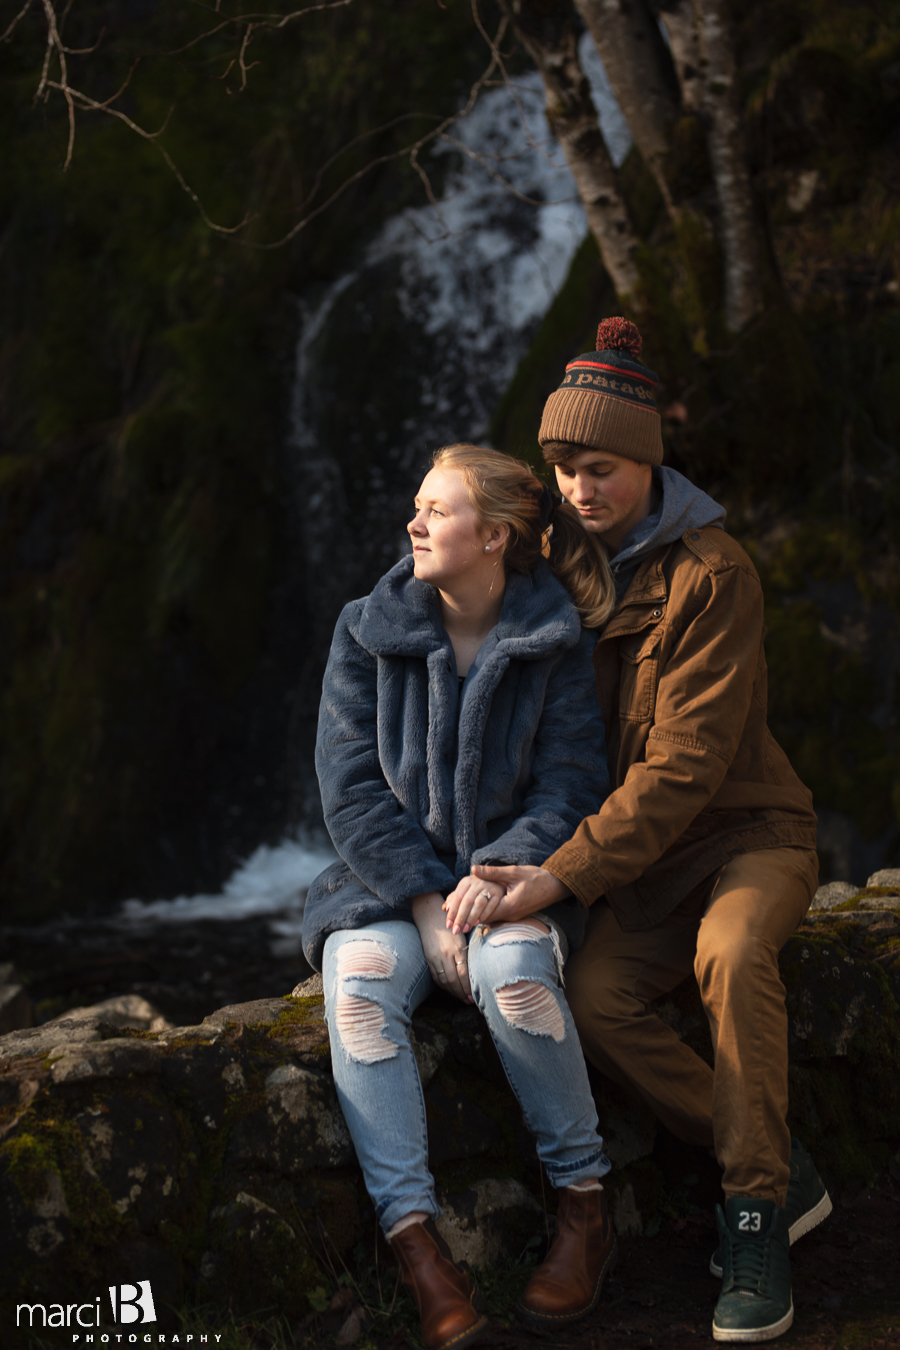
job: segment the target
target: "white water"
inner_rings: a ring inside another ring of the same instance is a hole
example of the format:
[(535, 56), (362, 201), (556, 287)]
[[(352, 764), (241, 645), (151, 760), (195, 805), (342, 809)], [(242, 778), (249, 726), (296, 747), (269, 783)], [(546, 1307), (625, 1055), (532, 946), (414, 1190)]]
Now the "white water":
[(127, 924), (190, 922), (203, 919), (239, 919), (283, 912), (287, 921), (293, 915), (299, 919), (308, 886), (317, 874), (337, 858), (328, 840), (287, 839), (275, 847), (261, 846), (236, 870), (218, 895), (199, 895), (146, 902), (134, 899), (123, 903), (118, 919)]
[[(400, 298), (403, 310), (427, 335), (441, 334), (447, 350), (446, 379), (438, 371), (429, 387), (410, 392), (409, 437), (434, 445), (448, 438), (440, 432), (450, 409), (452, 388), (462, 383), (472, 394), (468, 407), (453, 406), (455, 438), (482, 438), (491, 412), (528, 347), (535, 328), (563, 284), (574, 254), (586, 234), (585, 215), (563, 156), (546, 123), (540, 77), (536, 72), (517, 78), (514, 89), (498, 88), (483, 94), (469, 116), (455, 125), (438, 151), (463, 153), (460, 163), (449, 175), (438, 209), (428, 204), (406, 211), (387, 222), (369, 248), (361, 268), (338, 279), (304, 321), (297, 350), (292, 441), (309, 474), (308, 512), (322, 523), (323, 564), (328, 558), (329, 525), (328, 484), (335, 469), (305, 416), (304, 391), (311, 352), (343, 291), (367, 268), (390, 258), (402, 259)], [(298, 951), (303, 902), (311, 880), (336, 857), (325, 837), (320, 840), (288, 839), (276, 847), (261, 846), (229, 879), (221, 894), (124, 903), (118, 921), (133, 924), (267, 916), (276, 955)], [(615, 164), (622, 163), (632, 139), (591, 40), (586, 34), (579, 53), (590, 82), (603, 133)], [(311, 561), (316, 562), (316, 533), (310, 526)], [(541, 203), (519, 205), (514, 193)], [(524, 246), (514, 231), (524, 222)]]
[[(469, 116), (454, 126), (436, 149), (437, 153), (463, 152), (460, 164), (449, 176), (439, 208), (428, 205), (409, 210), (389, 220), (369, 249), (367, 262), (376, 263), (388, 257), (402, 257), (401, 307), (429, 335), (446, 334), (453, 347), (453, 361), (466, 365), (468, 380), (483, 386), (486, 363), (495, 400), (509, 382), (536, 326), (562, 286), (574, 254), (586, 234), (586, 217), (564, 157), (546, 122), (542, 81), (536, 71), (517, 78), (513, 88), (498, 88), (483, 94)], [(601, 125), (615, 163), (621, 163), (632, 140), (591, 39), (586, 34), (579, 52), (590, 81)], [(524, 245), (509, 232), (517, 217), (536, 229), (537, 238)], [(461, 434), (480, 435), (493, 410), (493, 402), (478, 409), (484, 425), (459, 429)], [(432, 391), (432, 402), (440, 402), (440, 387)]]

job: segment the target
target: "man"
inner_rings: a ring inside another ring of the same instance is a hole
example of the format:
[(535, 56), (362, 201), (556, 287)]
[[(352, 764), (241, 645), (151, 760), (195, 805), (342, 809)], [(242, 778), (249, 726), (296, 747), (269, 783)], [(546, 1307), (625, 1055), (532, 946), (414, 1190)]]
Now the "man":
[[(717, 1209), (720, 1241), (711, 1269), (725, 1276), (712, 1327), (718, 1341), (759, 1341), (778, 1337), (793, 1321), (788, 1244), (826, 1217), (832, 1205), (809, 1157), (787, 1131), (787, 1020), (777, 954), (806, 911), (818, 883), (813, 801), (766, 727), (763, 595), (747, 553), (723, 531), (723, 509), (679, 474), (661, 466), (663, 451), (653, 392), (658, 378), (639, 361), (641, 338), (634, 325), (614, 318), (600, 325), (596, 352), (576, 358), (546, 404), (539, 439), (565, 499), (608, 548), (618, 604), (598, 639), (595, 660), (598, 693), (607, 727), (612, 795), (541, 868), (478, 867), (493, 901), (496, 883), (508, 890), (490, 920), (520, 918), (570, 894), (591, 908), (585, 944), (567, 966), (567, 995), (588, 1057), (603, 1073), (636, 1089), (670, 1131), (689, 1143), (714, 1146), (724, 1172), (725, 1209)], [(648, 1007), (694, 970), (713, 1035), (714, 1072)]]

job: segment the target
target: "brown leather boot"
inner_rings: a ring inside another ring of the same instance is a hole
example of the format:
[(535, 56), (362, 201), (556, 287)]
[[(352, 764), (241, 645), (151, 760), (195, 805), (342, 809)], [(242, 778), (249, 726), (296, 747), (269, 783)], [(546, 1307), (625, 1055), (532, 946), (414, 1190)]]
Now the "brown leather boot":
[(617, 1258), (617, 1239), (609, 1216), (604, 1190), (561, 1189), (557, 1221), (557, 1233), (546, 1258), (532, 1277), (515, 1307), (516, 1315), (527, 1324), (547, 1328), (563, 1325), (584, 1316), (594, 1308), (599, 1300), (604, 1279), (614, 1266)]
[(460, 1350), (480, 1337), (488, 1328), (488, 1321), (473, 1307), (478, 1290), (466, 1273), (453, 1261), (448, 1247), (439, 1234), (432, 1220), (408, 1225), (389, 1241), (399, 1260), (403, 1281), (412, 1291), (418, 1307), (422, 1328), (422, 1337), (426, 1350)]

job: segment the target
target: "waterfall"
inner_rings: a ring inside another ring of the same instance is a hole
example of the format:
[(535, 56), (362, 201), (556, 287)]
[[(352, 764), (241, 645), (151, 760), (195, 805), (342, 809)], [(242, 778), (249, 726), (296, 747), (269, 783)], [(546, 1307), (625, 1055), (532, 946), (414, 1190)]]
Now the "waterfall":
[[(435, 159), (449, 162), (439, 202), (405, 210), (386, 221), (353, 268), (333, 282), (314, 304), (302, 299), (289, 441), (310, 576), (316, 579), (318, 607), (329, 634), (338, 602), (365, 592), (405, 549), (405, 509), (433, 448), (457, 440), (484, 441), (493, 412), (562, 283), (586, 231), (585, 215), (563, 155), (547, 126), (541, 77), (535, 71), (517, 78), (514, 86), (490, 89), (436, 146)], [(619, 163), (632, 141), (591, 39), (586, 34), (580, 48), (611, 155)], [(342, 544), (342, 521), (353, 518), (355, 535)]]
[[(485, 439), (490, 417), (562, 283), (586, 231), (585, 215), (563, 156), (546, 123), (541, 77), (534, 71), (481, 95), (472, 113), (452, 127), (435, 152), (452, 158), (438, 203), (407, 209), (386, 222), (353, 267), (312, 302), (301, 296), (288, 450), (295, 470), (297, 514), (303, 526), (306, 565), (323, 617), (323, 631), (310, 635), (310, 644), (327, 643), (338, 603), (369, 588), (371, 581), (406, 551), (405, 509), (428, 453), (443, 442)], [(326, 837), (289, 838), (276, 848), (262, 846), (234, 874), (219, 896), (182, 897), (173, 901), (126, 901), (120, 917), (126, 923), (267, 915), (281, 955), (298, 948), (302, 905), (310, 880), (335, 857)], [(579, 48), (612, 158), (621, 164), (632, 139), (588, 34)], [(355, 404), (334, 372), (336, 350), (347, 364), (383, 361), (378, 325), (385, 302), (393, 309), (390, 358)], [(395, 380), (393, 413), (379, 404), (385, 380)], [(351, 518), (352, 534), (341, 524)], [(371, 414), (367, 398), (379, 405)]]

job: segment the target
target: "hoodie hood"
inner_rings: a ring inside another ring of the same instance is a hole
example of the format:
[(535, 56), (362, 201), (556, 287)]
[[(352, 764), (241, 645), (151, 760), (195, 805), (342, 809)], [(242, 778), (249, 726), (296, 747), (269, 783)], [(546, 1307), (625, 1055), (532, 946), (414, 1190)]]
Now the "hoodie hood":
[(661, 497), (655, 511), (635, 525), (610, 563), (615, 581), (617, 601), (621, 601), (642, 558), (661, 547), (681, 539), (688, 530), (708, 526), (723, 528), (726, 514), (722, 506), (676, 471), (665, 466), (653, 468), (654, 487)]

